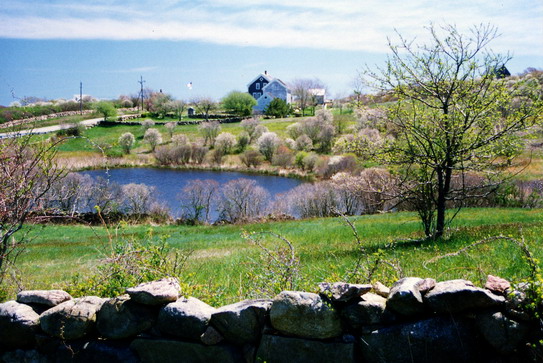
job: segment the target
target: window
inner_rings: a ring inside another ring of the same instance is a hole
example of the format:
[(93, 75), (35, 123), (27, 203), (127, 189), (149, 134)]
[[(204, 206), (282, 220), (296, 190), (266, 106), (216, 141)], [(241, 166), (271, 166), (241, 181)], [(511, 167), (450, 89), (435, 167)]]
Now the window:
[(261, 93), (259, 92), (254, 92), (253, 95), (254, 98), (257, 99), (261, 96)]
[(256, 83), (255, 88), (256, 86), (256, 90), (260, 90), (261, 83), (260, 85), (260, 83)]
[(262, 86), (262, 88), (267, 87), (265, 86), (269, 83), (264, 82)]

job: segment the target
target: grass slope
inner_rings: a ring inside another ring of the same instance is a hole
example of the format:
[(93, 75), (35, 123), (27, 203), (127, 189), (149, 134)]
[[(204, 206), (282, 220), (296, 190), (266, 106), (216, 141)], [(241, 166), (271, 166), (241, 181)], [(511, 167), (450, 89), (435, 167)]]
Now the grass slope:
[[(222, 226), (129, 226), (119, 231), (124, 237), (137, 236), (144, 238), (151, 228), (155, 235), (167, 234), (169, 245), (184, 251), (193, 251), (183, 274), (184, 281), (194, 288), (193, 295), (216, 305), (252, 296), (255, 289), (268, 283), (262, 277), (265, 266), (260, 263), (261, 250), (241, 237), (242, 231), (271, 231), (286, 237), (293, 243), (301, 262), (299, 288), (314, 290), (317, 282), (340, 280), (355, 266), (359, 253), (352, 232), (339, 217), (310, 220)], [(543, 242), (543, 210), (499, 209), (465, 209), (460, 213), (446, 239), (440, 243), (415, 241), (421, 236), (417, 215), (410, 213), (394, 213), (378, 215), (351, 217), (368, 254), (381, 253), (383, 259), (401, 266), (404, 276), (432, 277), (439, 279), (467, 278), (478, 284), (483, 283), (488, 273), (515, 280), (527, 277), (528, 269), (519, 249), (511, 244), (499, 241), (479, 246), (460, 256), (442, 259), (435, 263), (423, 264), (431, 258), (455, 251), (485, 237), (499, 235), (523, 238), (537, 258), (543, 258), (543, 252), (540, 247)], [(40, 288), (61, 287), (77, 273), (89, 275), (102, 258), (106, 257), (109, 246), (106, 230), (102, 227), (46, 225), (33, 227), (30, 234), (33, 238), (18, 263), (25, 288)], [(383, 265), (372, 278), (389, 284), (400, 276), (387, 265)], [(275, 248), (277, 241), (267, 240), (267, 247)]]

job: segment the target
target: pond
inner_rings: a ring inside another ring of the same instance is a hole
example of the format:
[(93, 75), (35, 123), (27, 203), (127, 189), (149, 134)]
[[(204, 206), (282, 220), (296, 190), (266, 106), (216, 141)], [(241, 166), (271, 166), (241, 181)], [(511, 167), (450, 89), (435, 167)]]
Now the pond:
[(106, 170), (94, 170), (81, 172), (81, 174), (87, 174), (94, 178), (101, 177), (105, 178), (109, 176), (109, 180), (122, 185), (131, 183), (144, 184), (155, 187), (157, 192), (157, 199), (161, 202), (165, 203), (170, 209), (173, 216), (178, 217), (180, 214), (180, 208), (177, 196), (185, 185), (190, 181), (198, 179), (202, 180), (209, 179), (215, 180), (221, 186), (229, 181), (241, 178), (245, 178), (255, 180), (257, 184), (267, 190), (272, 199), (279, 194), (287, 192), (306, 181), (299, 179), (268, 175), (237, 172), (228, 172), (201, 170), (185, 170), (150, 168), (122, 168), (120, 169), (110, 169), (106, 175)]

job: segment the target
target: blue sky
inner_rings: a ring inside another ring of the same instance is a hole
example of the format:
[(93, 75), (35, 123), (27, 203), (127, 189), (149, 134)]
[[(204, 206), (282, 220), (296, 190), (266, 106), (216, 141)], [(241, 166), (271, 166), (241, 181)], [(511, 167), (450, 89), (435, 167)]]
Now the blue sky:
[[(350, 83), (364, 65), (383, 65), (387, 52), (387, 36), (394, 38), (395, 28), (405, 37), (423, 41), (427, 35), (423, 27), (431, 22), (438, 24), (454, 24), (463, 31), (480, 22), (496, 25), (502, 35), (491, 43), (491, 48), (497, 52), (511, 52), (514, 58), (507, 66), (513, 74), (530, 67), (543, 68), (543, 2), (539, 0), (462, 0), (458, 1), (396, 0), (385, 1), (369, 0), (235, 0), (137, 0), (87, 0), (84, 4), (66, 0), (1, 0), (0, 15), (0, 105), (7, 105), (21, 97), (70, 98), (79, 92), (79, 81), (83, 82), (84, 93), (100, 98), (115, 98), (122, 94), (138, 93), (140, 74), (148, 87), (170, 93), (177, 98), (188, 99), (198, 96), (208, 96), (218, 99), (232, 90), (245, 90), (246, 84), (264, 70), (287, 82), (299, 78), (320, 78), (328, 87), (330, 96), (348, 95), (351, 91)], [(186, 87), (187, 82), (194, 82), (192, 91)]]

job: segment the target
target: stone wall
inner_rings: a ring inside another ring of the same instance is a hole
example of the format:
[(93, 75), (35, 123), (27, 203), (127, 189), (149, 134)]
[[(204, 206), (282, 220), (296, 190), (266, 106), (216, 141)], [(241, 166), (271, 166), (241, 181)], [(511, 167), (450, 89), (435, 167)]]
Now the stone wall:
[(177, 280), (169, 278), (127, 289), (126, 295), (109, 299), (92, 296), (74, 299), (63, 290), (21, 291), (16, 300), (0, 304), (0, 362), (62, 362), (66, 361), (85, 362), (404, 362), (523, 362), (540, 360), (536, 353), (541, 351), (526, 344), (540, 340), (542, 327), (520, 308), (525, 295), (521, 288), (512, 289), (506, 280), (490, 276), (484, 288), (479, 288), (465, 280), (437, 281), (410, 277), (399, 280), (390, 289), (378, 283), (372, 286), (341, 283), (320, 283), (320, 294), (285, 290), (273, 299), (247, 300), (218, 308), (212, 307), (195, 298), (182, 296)]

